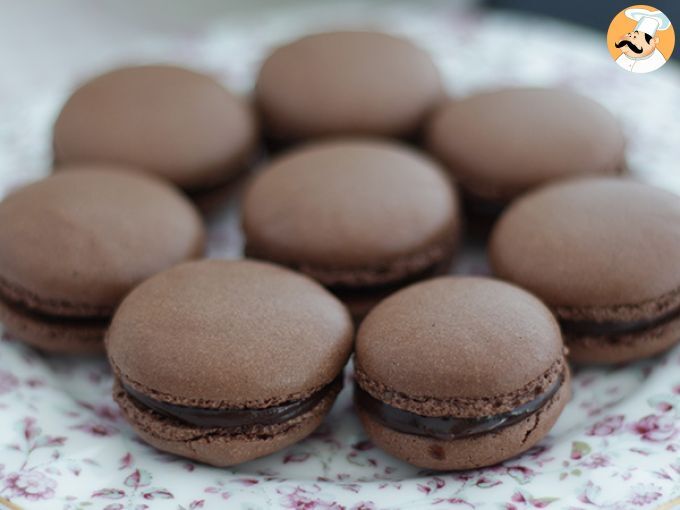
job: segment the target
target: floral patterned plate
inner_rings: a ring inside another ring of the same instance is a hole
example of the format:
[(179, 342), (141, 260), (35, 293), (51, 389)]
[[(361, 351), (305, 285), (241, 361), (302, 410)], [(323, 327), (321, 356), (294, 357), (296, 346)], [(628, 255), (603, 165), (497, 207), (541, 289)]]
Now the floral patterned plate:
[[(160, 452), (142, 443), (123, 420), (111, 397), (111, 375), (104, 359), (45, 356), (6, 336), (0, 342), (0, 509), (172, 509), (227, 508), (362, 509), (393, 508), (528, 509), (680, 509), (680, 347), (658, 358), (619, 367), (577, 369), (573, 381), (574, 397), (549, 436), (525, 454), (492, 468), (454, 473), (420, 471), (379, 451), (366, 437), (351, 409), (350, 389), (344, 390), (329, 417), (311, 437), (279, 453), (230, 469), (211, 468)], [(680, 71), (671, 64), (648, 76), (623, 73), (610, 59), (603, 38), (569, 26), (544, 20), (456, 10), (444, 3), (400, 4), (349, 2), (343, 5), (302, 3), (291, 11), (274, 5), (269, 11), (218, 22), (204, 32), (170, 34), (134, 49), (134, 61), (172, 61), (210, 71), (234, 88), (249, 90), (259, 61), (270, 46), (304, 32), (336, 26), (371, 26), (409, 35), (433, 53), (453, 95), (502, 85), (531, 84), (572, 87), (601, 101), (622, 119), (628, 136), (630, 170), (640, 179), (680, 192), (679, 149)], [(26, 92), (26, 101), (3, 105), (0, 114), (0, 193), (44, 174), (49, 162), (49, 132), (51, 119), (73, 83), (94, 69), (78, 69), (76, 64), (50, 87), (41, 83)], [(242, 248), (236, 196), (211, 225), (210, 254), (216, 257), (238, 257)], [(481, 249), (469, 247), (463, 255), (455, 271), (469, 273), (487, 272)], [(110, 57), (101, 67), (131, 58), (125, 54)]]

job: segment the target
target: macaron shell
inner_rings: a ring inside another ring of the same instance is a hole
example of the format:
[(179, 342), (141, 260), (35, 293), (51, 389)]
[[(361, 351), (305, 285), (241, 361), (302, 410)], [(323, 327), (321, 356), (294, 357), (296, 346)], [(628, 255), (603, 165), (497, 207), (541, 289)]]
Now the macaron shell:
[(151, 411), (143, 411), (131, 401), (117, 383), (114, 389), (114, 397), (127, 419), (140, 437), (149, 444), (161, 450), (219, 467), (235, 465), (264, 456), (296, 443), (311, 434), (321, 423), (335, 401), (336, 394), (332, 393), (323, 398), (313, 409), (291, 421), (273, 427), (269, 430), (251, 434), (229, 434), (221, 432), (217, 429), (201, 429), (184, 425), (176, 421), (167, 419)]
[(569, 358), (571, 362), (584, 364), (601, 363), (606, 364), (630, 362), (658, 354), (665, 351), (680, 341), (680, 317), (650, 329), (611, 337), (601, 336), (575, 335), (565, 334), (565, 341), (569, 348)]
[(276, 139), (301, 139), (316, 136), (351, 134), (398, 136), (409, 135), (418, 129), (425, 116), (442, 96), (442, 87), (438, 70), (428, 55), (407, 40), (381, 33), (365, 32), (334, 32), (307, 36), (275, 50), (263, 63), (256, 85), (256, 97), (267, 134)]
[(203, 187), (222, 182), (244, 167), (256, 146), (257, 128), (254, 114), (246, 101), (233, 95), (209, 76), (178, 67), (157, 65), (122, 68), (111, 71), (95, 78), (81, 86), (66, 102), (54, 126), (54, 150), (56, 163), (108, 162), (140, 167), (162, 176), (185, 188)]
[[(429, 159), (402, 145), (386, 141), (345, 139), (309, 144), (274, 161), (255, 179), (245, 195), (243, 203), (243, 224), (249, 250), (274, 261), (300, 266), (306, 272), (318, 269), (319, 273), (363, 268), (370, 271), (374, 266), (387, 265), (411, 258), (443, 243), (454, 244), (460, 228), (457, 196), (441, 169)], [(426, 259), (425, 264), (437, 263)]]
[(178, 190), (157, 178), (116, 166), (74, 167), (14, 191), (0, 203), (0, 280), (3, 292), (35, 309), (58, 316), (107, 316), (130, 289), (147, 277), (180, 262), (203, 254), (205, 239), (205, 230), (198, 213)]
[(466, 191), (477, 197), (493, 201), (504, 202), (529, 189), (552, 180), (581, 175), (612, 175), (623, 171), (625, 141), (621, 127), (611, 113), (595, 101), (567, 90), (532, 88), (516, 88), (478, 94), (464, 99), (450, 101), (435, 114), (427, 130), (427, 144), (434, 155), (444, 163)]
[(132, 387), (159, 400), (182, 405), (206, 407), (263, 407), (308, 396), (332, 381), (345, 365), (352, 347), (353, 327), (348, 312), (340, 302), (314, 281), (289, 270), (269, 264), (251, 261), (206, 260), (182, 264), (149, 279), (130, 293), (119, 307), (108, 332), (106, 341), (108, 354), (115, 374)]
[(31, 314), (27, 314), (0, 299), (0, 320), (6, 332), (34, 347), (51, 353), (87, 354), (104, 352), (104, 345), (103, 341), (106, 325), (103, 321), (99, 324), (86, 321), (52, 321), (42, 320)]
[(529, 385), (541, 388), (552, 383), (559, 374), (544, 378), (563, 357), (563, 346), (559, 327), (549, 310), (537, 299), (520, 288), (497, 280), (475, 277), (441, 277), (415, 284), (390, 296), (371, 311), (360, 326), (356, 342), (356, 368), (374, 382), (415, 399), (483, 399), (521, 392)]
[(675, 262), (680, 259), (680, 198), (672, 193), (627, 179), (599, 178), (567, 181), (540, 189), (519, 199), (505, 212), (493, 230), (489, 244), (490, 262), (496, 275), (523, 287), (540, 297), (561, 316), (568, 314), (602, 320), (633, 320), (654, 317), (679, 305), (680, 265)]
[(566, 378), (559, 391), (545, 406), (525, 420), (492, 433), (447, 441), (410, 434), (401, 433), (386, 427), (358, 408), (357, 412), (364, 428), (373, 443), (390, 454), (407, 462), (423, 468), (441, 470), (456, 470), (475, 469), (496, 464), (509, 459), (531, 448), (551, 430), (571, 396), (569, 371), (565, 370)]

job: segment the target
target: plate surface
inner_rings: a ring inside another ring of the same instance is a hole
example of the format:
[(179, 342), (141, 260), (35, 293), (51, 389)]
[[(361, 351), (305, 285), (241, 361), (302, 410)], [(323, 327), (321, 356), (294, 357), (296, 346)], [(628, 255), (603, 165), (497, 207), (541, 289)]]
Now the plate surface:
[[(621, 367), (578, 369), (573, 380), (574, 397), (550, 435), (528, 453), (493, 468), (457, 473), (431, 473), (409, 466), (379, 451), (367, 439), (351, 409), (351, 390), (346, 387), (327, 420), (310, 438), (279, 453), (230, 469), (212, 468), (158, 452), (139, 441), (122, 418), (110, 396), (111, 376), (104, 360), (44, 356), (6, 337), (0, 343), (0, 507), (35, 509), (95, 509), (300, 508), (308, 509), (439, 508), (561, 508), (584, 509), (672, 508), (680, 490), (680, 348), (658, 358)], [(635, 177), (680, 193), (680, 71), (669, 64), (651, 75), (634, 75), (621, 71), (608, 56), (604, 38), (569, 26), (540, 19), (462, 11), (436, 2), (419, 5), (346, 3), (341, 6), (302, 3), (293, 9), (274, 6), (269, 11), (216, 22), (207, 30), (192, 34), (166, 32), (119, 54), (106, 53), (98, 66), (80, 67), (75, 56), (72, 68), (59, 70), (53, 84), (37, 83), (23, 91), (20, 100), (0, 106), (0, 193), (45, 174), (50, 159), (49, 138), (51, 121), (71, 86), (83, 77), (121, 62), (170, 61), (212, 72), (229, 86), (245, 92), (251, 88), (258, 64), (270, 47), (299, 34), (336, 27), (371, 27), (408, 35), (432, 52), (453, 95), (506, 85), (532, 84), (571, 87), (602, 102), (620, 118), (628, 135), (628, 162)], [(210, 254), (215, 257), (240, 257), (242, 243), (235, 197), (211, 225)], [(456, 269), (457, 273), (486, 273), (483, 253), (473, 247), (464, 253)]]

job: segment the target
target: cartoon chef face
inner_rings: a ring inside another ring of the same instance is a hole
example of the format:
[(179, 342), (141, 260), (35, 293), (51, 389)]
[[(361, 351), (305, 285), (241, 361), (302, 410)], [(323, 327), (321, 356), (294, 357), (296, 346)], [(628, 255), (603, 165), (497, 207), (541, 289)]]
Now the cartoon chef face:
[(653, 37), (647, 33), (635, 30), (624, 35), (620, 40), (615, 43), (616, 48), (621, 49), (622, 53), (631, 58), (641, 58), (646, 57), (653, 53), (659, 41), (659, 37)]

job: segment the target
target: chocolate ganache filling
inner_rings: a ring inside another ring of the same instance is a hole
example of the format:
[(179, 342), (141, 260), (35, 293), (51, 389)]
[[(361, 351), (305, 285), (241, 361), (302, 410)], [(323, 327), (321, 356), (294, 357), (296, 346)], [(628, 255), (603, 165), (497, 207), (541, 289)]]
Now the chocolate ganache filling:
[(35, 321), (47, 324), (64, 325), (71, 327), (83, 327), (100, 328), (103, 330), (107, 327), (110, 321), (110, 317), (90, 316), (60, 316), (43, 312), (36, 309), (30, 308), (24, 304), (6, 298), (0, 294), (0, 300), (6, 309), (13, 313)]
[(261, 408), (204, 408), (179, 405), (160, 401), (143, 394), (127, 385), (121, 382), (122, 387), (131, 399), (143, 408), (147, 408), (159, 414), (199, 427), (239, 428), (254, 425), (274, 425), (282, 423), (297, 417), (311, 410), (325, 397), (332, 392), (338, 393), (342, 387), (342, 373), (330, 383), (306, 398), (287, 402), (269, 407)]
[(487, 433), (516, 424), (536, 412), (550, 401), (562, 385), (565, 376), (561, 375), (546, 392), (508, 412), (475, 418), (461, 418), (452, 416), (430, 417), (399, 409), (383, 402), (375, 398), (355, 383), (354, 396), (356, 405), (366, 412), (374, 419), (383, 425), (398, 432), (446, 440), (459, 439)]
[(567, 320), (559, 320), (563, 333), (575, 335), (589, 335), (600, 336), (630, 334), (649, 330), (662, 325), (680, 317), (680, 309), (676, 309), (656, 318), (625, 322), (605, 321), (601, 322), (591, 321)]

